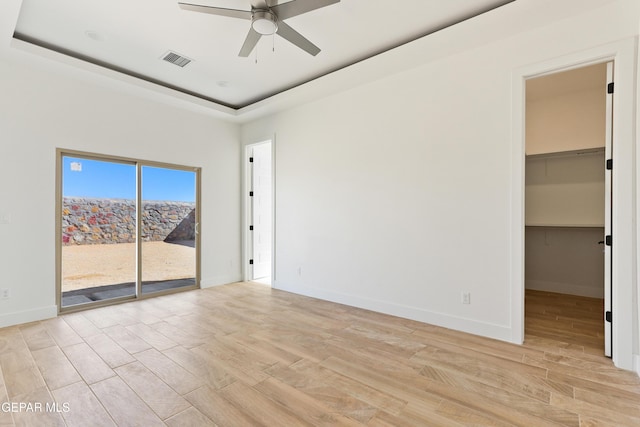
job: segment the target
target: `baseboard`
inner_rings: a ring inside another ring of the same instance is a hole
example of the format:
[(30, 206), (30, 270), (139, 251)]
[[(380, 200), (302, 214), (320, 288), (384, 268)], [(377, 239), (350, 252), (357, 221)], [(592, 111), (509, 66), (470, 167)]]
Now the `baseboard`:
[(211, 278), (205, 278), (201, 279), (200, 283), (200, 287), (204, 289), (205, 288), (214, 287), (241, 281), (241, 277), (229, 276), (219, 276)]
[(57, 305), (43, 307), (29, 310), (16, 312), (0, 315), (0, 328), (10, 326), (32, 322), (56, 317), (58, 313)]
[(640, 355), (634, 355), (634, 369), (636, 373), (640, 376)]
[(512, 331), (510, 327), (460, 317), (409, 306), (353, 295), (340, 293), (317, 288), (294, 286), (289, 286), (278, 281), (272, 284), (273, 288), (310, 297), (391, 315), (473, 334), (503, 341), (511, 342), (512, 336)]
[(573, 295), (595, 298), (604, 298), (604, 286), (597, 288), (586, 287), (573, 284), (532, 280), (527, 279), (525, 282), (525, 289), (559, 293)]

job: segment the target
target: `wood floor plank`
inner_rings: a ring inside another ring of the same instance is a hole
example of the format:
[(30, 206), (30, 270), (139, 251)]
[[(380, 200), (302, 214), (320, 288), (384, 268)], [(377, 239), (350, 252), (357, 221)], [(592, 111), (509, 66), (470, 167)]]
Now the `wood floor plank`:
[(162, 421), (124, 382), (121, 378), (116, 376), (96, 383), (90, 386), (91, 389), (117, 425), (121, 426), (152, 427), (157, 426), (161, 427), (166, 425)]
[(351, 418), (334, 411), (329, 405), (289, 385), (274, 378), (270, 378), (254, 386), (255, 390), (267, 396), (282, 406), (301, 419), (315, 426), (319, 426), (323, 425), (330, 426), (338, 425), (351, 426), (358, 426), (363, 424)]
[(104, 333), (106, 334), (128, 352), (133, 355), (134, 354), (152, 348), (152, 346), (138, 336), (130, 332), (121, 325), (114, 325), (103, 329)]
[(251, 352), (259, 354), (267, 360), (269, 364), (281, 363), (287, 366), (301, 360), (300, 356), (289, 352), (273, 344), (272, 342), (242, 333), (236, 333), (234, 334), (230, 334), (224, 337), (224, 340), (228, 341), (232, 341), (247, 348)]
[(478, 355), (478, 353), (460, 348), (457, 352), (452, 349), (444, 349), (440, 347), (431, 347), (429, 352), (424, 350), (413, 356), (412, 360), (422, 362), (424, 366), (419, 372), (425, 376), (436, 368), (460, 376), (464, 376), (478, 382), (547, 403), (550, 401), (551, 389), (540, 380), (545, 378), (547, 373), (546, 369), (536, 369), (532, 371), (530, 365), (515, 362), (485, 355)]
[(50, 336), (54, 339), (58, 346), (63, 347), (83, 343), (83, 339), (60, 317), (43, 321), (42, 323), (46, 328)]
[(601, 420), (605, 422), (612, 422), (618, 426), (636, 426), (640, 425), (640, 418), (631, 416), (628, 415), (619, 411), (613, 410), (599, 404), (595, 405), (591, 403), (582, 401), (578, 399), (573, 399), (560, 395), (554, 395), (551, 402), (554, 407), (570, 409), (579, 413), (584, 416), (597, 420)]
[(186, 409), (191, 406), (188, 402), (139, 362), (134, 362), (115, 369), (116, 372), (139, 397), (162, 419), (168, 418)]
[[(604, 354), (604, 303), (602, 299), (574, 296), (570, 296), (554, 293), (530, 290), (526, 290), (525, 297), (525, 342), (556, 346), (554, 341), (564, 343), (568, 348), (585, 353), (598, 354)], [(539, 339), (546, 339), (546, 343)]]
[(236, 381), (236, 378), (223, 368), (216, 360), (208, 359), (180, 346), (177, 346), (163, 352), (168, 357), (195, 376), (203, 379), (210, 386), (215, 389), (220, 389)]
[(56, 342), (50, 336), (46, 327), (41, 322), (37, 322), (18, 326), (27, 345), (30, 350), (38, 350), (44, 348), (55, 346)]
[(78, 335), (85, 339), (91, 336), (101, 334), (102, 332), (95, 324), (85, 317), (85, 313), (72, 313), (70, 314), (65, 314), (62, 318)]
[(70, 403), (70, 412), (39, 414), (0, 413), (0, 425), (167, 425), (171, 426), (194, 425), (273, 425), (468, 426), (598, 426), (635, 427), (640, 425), (640, 379), (635, 373), (619, 370), (603, 353), (602, 300), (526, 290), (525, 344), (520, 346), (413, 321), (284, 292), (253, 283), (238, 283), (80, 312), (18, 326), (0, 328), (0, 402), (28, 399), (44, 402)]
[[(323, 366), (366, 383), (374, 387), (392, 390), (394, 395), (407, 400), (409, 404), (413, 402), (421, 405), (427, 402), (431, 403), (434, 412), (443, 399), (447, 399), (504, 421), (525, 426), (534, 425), (538, 426), (565, 425), (578, 426), (578, 416), (565, 411), (556, 411), (548, 405), (512, 395), (490, 387), (469, 390), (459, 387), (459, 383), (452, 384), (447, 382), (434, 381), (426, 378), (424, 382), (417, 378), (413, 378), (409, 384), (405, 378), (393, 378), (379, 371), (370, 372), (351, 362), (346, 362), (332, 357), (322, 362)], [(560, 422), (548, 420), (549, 415), (558, 418)]]
[(139, 324), (150, 325), (162, 321), (161, 317), (151, 314), (144, 310), (137, 309), (126, 304), (122, 304), (114, 307), (114, 313), (118, 320), (118, 324), (126, 327), (127, 326)]
[(25, 342), (19, 327), (15, 326), (0, 329), (0, 355), (5, 354), (24, 349), (25, 347), (29, 348), (28, 347)]
[[(5, 402), (10, 402), (4, 379), (4, 376), (2, 372), (2, 368), (0, 366), (0, 403)], [(14, 426), (12, 415), (10, 411), (0, 411), (0, 426)]]
[(69, 360), (88, 385), (115, 376), (115, 372), (96, 354), (86, 342), (63, 348), (63, 350)]
[[(62, 408), (59, 410), (47, 410), (47, 404), (52, 405), (54, 401), (53, 397), (46, 387), (35, 389), (28, 393), (16, 396), (11, 401), (20, 404), (28, 405), (25, 410), (19, 410), (12, 413), (14, 421), (16, 427), (29, 427), (36, 426), (59, 427), (65, 427), (65, 423), (62, 417)], [(33, 407), (33, 410), (28, 409)]]
[[(302, 361), (294, 365), (273, 367), (267, 371), (272, 377), (286, 384), (327, 405), (333, 413), (342, 414), (364, 424), (370, 421), (380, 408), (386, 408), (397, 414), (407, 403), (389, 395), (384, 395), (358, 383), (350, 382), (344, 377), (337, 379), (335, 374), (311, 362)], [(368, 403), (367, 400), (374, 400), (377, 404)], [(342, 384), (346, 387), (338, 387)]]
[(219, 391), (220, 395), (244, 413), (261, 424), (268, 426), (312, 426), (313, 424), (307, 422), (296, 416), (292, 412), (269, 397), (264, 395), (253, 388), (239, 381), (231, 384)]
[(160, 333), (157, 332), (148, 325), (141, 323), (137, 323), (127, 326), (126, 325), (126, 330), (136, 335), (153, 347), (161, 351), (168, 349), (177, 345), (178, 344)]
[(152, 329), (172, 341), (186, 348), (194, 348), (207, 342), (206, 335), (197, 336), (180, 328), (166, 322), (161, 321), (150, 325)]
[(135, 358), (121, 347), (112, 339), (106, 334), (101, 333), (97, 335), (92, 335), (85, 338), (86, 343), (101, 357), (103, 361), (107, 363), (111, 368), (115, 368), (131, 362), (135, 361)]
[(68, 411), (63, 410), (62, 415), (68, 427), (84, 427), (88, 426), (97, 427), (108, 427), (116, 425), (112, 419), (87, 385), (83, 382), (79, 382), (57, 389), (52, 392), (55, 401), (64, 408), (64, 405), (68, 405)]
[(540, 356), (545, 352), (528, 347), (516, 345), (500, 341), (477, 336), (470, 335), (459, 331), (436, 327), (431, 325), (426, 325), (415, 330), (412, 335), (418, 336), (428, 340), (429, 344), (435, 341), (456, 345), (463, 342), (465, 348), (481, 353), (519, 362), (525, 354), (535, 357)]
[[(346, 413), (356, 419), (360, 418), (353, 413), (357, 412), (360, 413), (364, 411), (366, 417), (372, 408), (383, 410), (392, 414), (399, 414), (408, 402), (393, 395), (383, 390), (377, 389), (350, 378), (334, 372), (310, 361), (303, 360), (286, 368), (287, 376), (283, 376), (278, 371), (273, 375), (288, 382), (292, 380), (306, 381), (306, 378), (318, 378), (328, 387), (332, 387), (347, 394), (350, 398), (340, 397), (336, 404), (343, 405), (348, 408)], [(290, 371), (298, 372), (300, 375), (291, 379)], [(350, 402), (351, 399), (357, 400), (355, 403)], [(363, 406), (358, 402), (364, 402)]]
[(45, 381), (49, 389), (54, 390), (83, 380), (76, 370), (59, 347), (55, 346), (32, 351), (35, 362), (40, 370)]
[(242, 365), (243, 362), (230, 356), (219, 357), (219, 352), (209, 350), (211, 349), (204, 345), (189, 350), (203, 360), (215, 360), (214, 367), (234, 379), (242, 381), (249, 385), (254, 385), (268, 378), (268, 374), (263, 371), (271, 365), (264, 366), (257, 360), (250, 361), (246, 367)]
[(632, 393), (628, 393), (627, 396), (623, 396), (621, 392), (614, 395), (610, 395), (591, 390), (586, 390), (579, 388), (575, 389), (574, 399), (621, 413), (623, 413), (628, 416), (638, 418), (640, 425), (640, 394)]
[(170, 427), (192, 427), (196, 426), (201, 427), (216, 427), (216, 424), (203, 414), (195, 408), (191, 406), (187, 409), (181, 412), (164, 421)]
[(458, 403), (447, 400), (444, 400), (435, 412), (449, 422), (453, 421), (464, 425), (500, 427), (507, 427), (512, 425), (511, 423), (503, 421), (467, 407)]
[(197, 377), (169, 358), (155, 349), (150, 349), (143, 352), (136, 353), (135, 357), (152, 372), (182, 396), (206, 384), (202, 377)]
[(204, 386), (185, 395), (185, 398), (196, 408), (216, 424), (220, 426), (264, 426), (265, 424), (260, 423), (250, 417), (223, 397), (215, 390), (208, 386)]
[(20, 351), (16, 350), (15, 352), (0, 354), (0, 369), (2, 369), (5, 385), (9, 398), (13, 400), (17, 395), (27, 395), (47, 386), (41, 373), (28, 350), (24, 350)]
[(84, 317), (94, 324), (97, 328), (102, 329), (119, 325), (118, 319), (113, 310), (112, 307), (103, 307), (92, 310), (88, 310), (81, 313), (83, 317)]
[(404, 411), (400, 414), (390, 414), (380, 410), (376, 415), (367, 425), (373, 427), (386, 427), (409, 426), (449, 427), (463, 427), (470, 424), (461, 424), (456, 422), (452, 419), (440, 416), (434, 412), (429, 411), (426, 418), (424, 417), (422, 413), (418, 414), (412, 411)]

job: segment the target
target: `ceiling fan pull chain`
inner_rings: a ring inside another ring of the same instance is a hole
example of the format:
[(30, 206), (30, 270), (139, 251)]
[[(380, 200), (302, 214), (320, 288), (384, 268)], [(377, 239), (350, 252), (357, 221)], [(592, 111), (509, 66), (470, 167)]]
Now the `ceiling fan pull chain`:
[(272, 34), (272, 52), (275, 52), (275, 34), (276, 33)]

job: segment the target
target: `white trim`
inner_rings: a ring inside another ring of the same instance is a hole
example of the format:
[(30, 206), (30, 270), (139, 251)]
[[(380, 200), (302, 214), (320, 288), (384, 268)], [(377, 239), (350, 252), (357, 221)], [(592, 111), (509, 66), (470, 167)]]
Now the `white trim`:
[(613, 314), (613, 362), (618, 367), (631, 370), (634, 364), (633, 347), (637, 337), (633, 337), (633, 287), (636, 282), (636, 252), (634, 248), (635, 232), (633, 215), (636, 197), (634, 177), (635, 165), (634, 151), (635, 141), (635, 91), (636, 38), (634, 37), (517, 69), (512, 73), (512, 164), (511, 168), (512, 186), (511, 239), (511, 342), (523, 343), (524, 335), (524, 166), (525, 159), (524, 146), (525, 79), (604, 62), (615, 61), (614, 80), (617, 88), (614, 100), (614, 121), (613, 156), (616, 160), (613, 179), (613, 197), (614, 201), (613, 216), (613, 294), (612, 304)]
[(275, 134), (269, 139), (265, 139), (259, 142), (250, 143), (245, 145), (242, 170), (242, 175), (243, 179), (242, 186), (243, 191), (242, 204), (242, 231), (241, 235), (242, 241), (242, 280), (247, 281), (252, 280), (249, 261), (252, 256), (252, 248), (251, 235), (248, 231), (252, 221), (251, 214), (251, 200), (248, 193), (251, 189), (251, 178), (249, 164), (249, 158), (251, 155), (251, 149), (255, 146), (265, 144), (271, 144), (271, 158), (272, 164), (271, 171), (272, 183), (271, 181), (272, 212), (271, 265), (271, 281), (274, 282), (276, 275), (275, 261), (276, 231), (276, 209), (275, 198), (276, 190), (275, 167), (276, 158), (275, 157)]
[(530, 279), (526, 281), (525, 289), (550, 292), (581, 296), (602, 299), (604, 296), (603, 287), (598, 287), (598, 288), (583, 286), (571, 283), (549, 282), (551, 281), (532, 280)]
[(237, 282), (241, 280), (239, 277), (230, 275), (225, 275), (221, 276), (217, 276), (212, 278), (201, 279), (200, 284), (200, 288), (202, 289), (224, 285)]
[(508, 326), (479, 321), (429, 310), (412, 306), (393, 303), (352, 294), (338, 292), (312, 287), (296, 285), (291, 286), (280, 282), (272, 282), (272, 288), (336, 303), (364, 309), (430, 324), (503, 341), (508, 341), (512, 331)]
[(640, 377), (640, 355), (634, 355), (634, 370)]
[(57, 317), (58, 311), (57, 305), (50, 305), (48, 306), (22, 311), (0, 315), (0, 328), (42, 320)]

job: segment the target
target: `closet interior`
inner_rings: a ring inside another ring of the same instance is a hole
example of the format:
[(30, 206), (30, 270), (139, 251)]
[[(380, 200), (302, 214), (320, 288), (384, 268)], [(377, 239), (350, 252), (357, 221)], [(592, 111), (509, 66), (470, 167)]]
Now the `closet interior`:
[(552, 338), (561, 340), (571, 346), (601, 354), (604, 347), (605, 241), (605, 185), (606, 97), (607, 63), (590, 66), (530, 79), (526, 86), (526, 166), (525, 189), (525, 340)]

